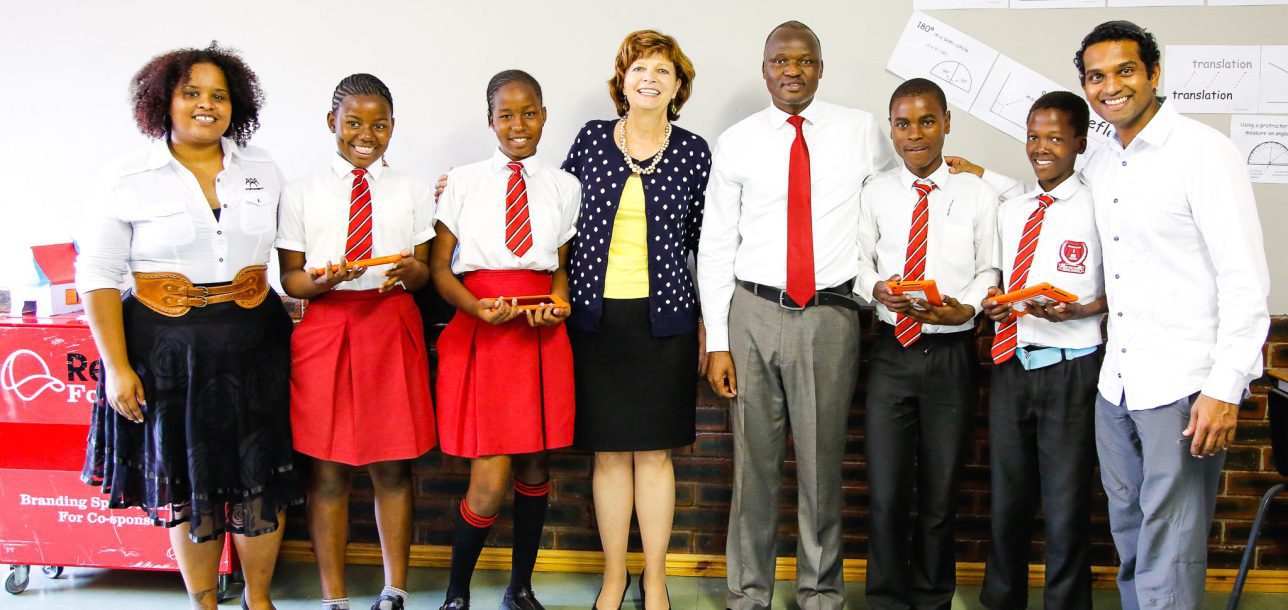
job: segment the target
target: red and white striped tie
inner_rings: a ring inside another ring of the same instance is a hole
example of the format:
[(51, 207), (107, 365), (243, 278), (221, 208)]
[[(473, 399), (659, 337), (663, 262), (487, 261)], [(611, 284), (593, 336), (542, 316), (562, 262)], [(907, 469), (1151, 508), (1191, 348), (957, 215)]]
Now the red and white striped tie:
[(529, 250), (532, 244), (532, 235), (528, 209), (528, 200), (526, 194), (526, 183), (522, 174), (523, 164), (517, 161), (512, 161), (506, 165), (512, 172), (509, 178), (507, 187), (505, 220), (506, 224), (505, 235), (505, 242), (508, 249), (513, 252), (515, 256), (521, 257)]
[(372, 258), (372, 218), (371, 199), (369, 184), (365, 178), (367, 170), (361, 168), (357, 168), (352, 171), (355, 177), (352, 185), (348, 232), (346, 241), (345, 258), (349, 262)]
[[(904, 271), (901, 278), (905, 281), (919, 281), (924, 279), (928, 237), (928, 198), (930, 193), (938, 187), (932, 182), (928, 180), (924, 182), (914, 182), (913, 186), (918, 195), (918, 200), (912, 215)], [(905, 347), (912, 345), (921, 337), (922, 324), (903, 314), (899, 314), (895, 329), (897, 340)]]
[[(1025, 287), (1030, 268), (1035, 254), (1046, 210), (1053, 202), (1053, 198), (1046, 194), (1038, 196), (1038, 206), (1030, 215), (1024, 227), (1011, 275), (1008, 292), (1012, 292)], [(1013, 357), (1018, 345), (1018, 316), (1013, 315), (1003, 322), (999, 323), (991, 351), (992, 360), (996, 364), (1001, 364)]]

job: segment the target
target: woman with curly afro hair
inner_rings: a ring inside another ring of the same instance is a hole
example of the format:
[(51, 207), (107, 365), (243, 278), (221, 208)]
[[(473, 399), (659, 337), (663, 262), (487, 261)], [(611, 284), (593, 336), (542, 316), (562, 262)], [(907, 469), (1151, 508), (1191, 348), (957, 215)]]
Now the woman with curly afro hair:
[(77, 264), (77, 283), (104, 367), (93, 412), (83, 480), (102, 487), (112, 508), (141, 507), (159, 525), (166, 526), (194, 609), (216, 609), (216, 579), (225, 533), (232, 534), (246, 579), (242, 608), (272, 609), (269, 587), (281, 539), (284, 508), (301, 500), (293, 460), (288, 403), (291, 320), (265, 280), (283, 177), (268, 154), (246, 144), (256, 130), (263, 97), (256, 76), (235, 53), (212, 44), (204, 49), (180, 49), (155, 57), (134, 76), (131, 89), (135, 119), (141, 132), (156, 141), (110, 165), (87, 209)]

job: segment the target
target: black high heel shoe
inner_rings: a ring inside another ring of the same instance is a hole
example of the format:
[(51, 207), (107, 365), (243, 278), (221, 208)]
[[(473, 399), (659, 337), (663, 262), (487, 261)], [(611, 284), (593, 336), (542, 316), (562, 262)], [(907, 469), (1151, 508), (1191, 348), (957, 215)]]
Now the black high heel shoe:
[[(631, 583), (631, 576), (628, 570), (625, 586), (623, 590), (621, 601), (619, 601), (619, 605), (616, 610), (620, 610), (624, 604), (624, 601), (629, 591)], [(597, 601), (599, 596), (597, 593), (596, 600), (592, 605), (592, 610), (600, 610), (597, 605)], [(602, 584), (601, 584), (600, 594), (603, 590)]]
[[(644, 580), (645, 582), (644, 574), (642, 571), (639, 581), (639, 585), (640, 605), (647, 610), (646, 599), (646, 595)], [(668, 607), (670, 607), (669, 588), (668, 586), (665, 590), (668, 602)]]

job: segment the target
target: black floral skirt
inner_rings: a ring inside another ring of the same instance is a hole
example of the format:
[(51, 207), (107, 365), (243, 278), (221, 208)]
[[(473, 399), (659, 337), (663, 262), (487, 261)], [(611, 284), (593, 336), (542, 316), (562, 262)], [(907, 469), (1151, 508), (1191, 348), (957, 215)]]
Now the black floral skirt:
[(112, 508), (142, 507), (157, 525), (171, 527), (188, 522), (190, 539), (201, 543), (227, 532), (255, 536), (279, 528), (278, 511), (303, 500), (293, 463), (289, 410), (290, 320), (278, 298), (271, 293), (260, 306), (247, 310), (231, 302), (195, 308), (177, 319), (155, 313), (128, 295), (123, 301), (123, 319), (129, 363), (142, 382), (146, 401), (143, 423), (133, 423), (116, 413), (107, 403), (102, 381), (92, 415), (82, 480), (101, 487)]

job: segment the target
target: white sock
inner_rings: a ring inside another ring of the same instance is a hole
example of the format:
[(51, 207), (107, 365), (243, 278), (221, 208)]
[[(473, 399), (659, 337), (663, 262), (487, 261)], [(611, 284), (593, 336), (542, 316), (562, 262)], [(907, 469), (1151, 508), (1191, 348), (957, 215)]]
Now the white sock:
[[(391, 586), (385, 586), (380, 593), (381, 596), (389, 596), (401, 598), (405, 605), (409, 596), (407, 591)], [(380, 610), (392, 610), (393, 602), (386, 601), (382, 601), (379, 605)]]
[(322, 604), (323, 610), (350, 610), (350, 599), (346, 597), (347, 598), (327, 599), (323, 599)]

